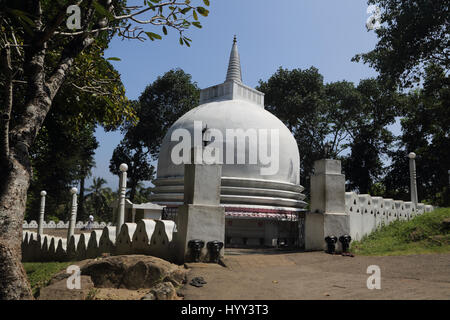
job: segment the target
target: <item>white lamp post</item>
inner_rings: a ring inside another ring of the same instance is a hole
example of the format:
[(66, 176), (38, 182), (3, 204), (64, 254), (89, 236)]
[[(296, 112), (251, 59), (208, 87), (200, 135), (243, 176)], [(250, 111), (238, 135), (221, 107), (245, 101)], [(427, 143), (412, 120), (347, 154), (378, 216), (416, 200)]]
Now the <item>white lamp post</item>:
[(417, 189), (416, 176), (416, 172), (415, 159), (416, 155), (413, 151), (408, 154), (409, 160), (410, 178), (411, 202), (415, 205), (413, 206), (417, 207), (418, 201)]
[(126, 193), (127, 179), (127, 175), (128, 165), (124, 163), (122, 163), (119, 168), (121, 172), (119, 180), (119, 200), (118, 213), (116, 231), (116, 238), (119, 235), (121, 226), (124, 224), (125, 214), (125, 199)]
[(71, 188), (70, 192), (72, 195), (72, 203), (71, 214), (69, 224), (68, 234), (67, 237), (67, 241), (69, 241), (70, 237), (75, 234), (74, 233), (76, 221), (77, 211), (77, 192), (78, 192), (77, 188), (73, 187), (74, 188)]
[(40, 212), (39, 219), (38, 234), (41, 235), (43, 234), (44, 212), (45, 214), (45, 196), (47, 195), (46, 191), (42, 190), (40, 194), (41, 195)]

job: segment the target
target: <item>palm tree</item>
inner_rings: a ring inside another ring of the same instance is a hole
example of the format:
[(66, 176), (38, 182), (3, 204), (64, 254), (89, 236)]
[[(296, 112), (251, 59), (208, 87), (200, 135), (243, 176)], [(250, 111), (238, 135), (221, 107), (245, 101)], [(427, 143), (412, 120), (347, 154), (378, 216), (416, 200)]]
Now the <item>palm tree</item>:
[(94, 177), (92, 183), (90, 187), (85, 190), (91, 193), (86, 195), (86, 199), (89, 199), (91, 205), (93, 210), (94, 216), (98, 217), (102, 217), (105, 210), (108, 210), (107, 200), (107, 193), (110, 193), (110, 188), (106, 188), (102, 187), (108, 182), (106, 180), (100, 177)]
[(79, 171), (80, 177), (80, 186), (79, 201), (79, 205), (78, 203), (80, 217), (83, 219), (87, 218), (88, 215), (86, 214), (85, 201), (86, 197), (84, 193), (85, 193), (86, 189), (85, 188), (85, 180), (91, 176), (91, 168), (95, 166), (95, 160), (93, 159), (93, 155), (91, 155), (81, 161), (82, 165), (81, 163)]
[(149, 201), (149, 198), (152, 193), (153, 189), (152, 187), (148, 187), (146, 188), (144, 184), (141, 182), (139, 182), (136, 186), (136, 192), (134, 198), (134, 203), (144, 203)]

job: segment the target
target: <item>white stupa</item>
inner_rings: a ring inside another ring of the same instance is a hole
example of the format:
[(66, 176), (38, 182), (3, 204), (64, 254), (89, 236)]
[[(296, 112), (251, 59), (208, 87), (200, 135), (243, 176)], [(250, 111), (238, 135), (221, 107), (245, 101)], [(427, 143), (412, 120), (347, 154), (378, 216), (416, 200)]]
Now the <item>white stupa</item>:
[[(228, 143), (226, 136), (226, 129), (276, 129), (279, 133), (279, 150), (278, 169), (275, 174), (261, 175), (262, 163), (250, 164), (223, 164), (221, 182), (221, 204), (226, 208), (226, 232), (227, 244), (271, 245), (278, 239), (292, 243), (297, 243), (299, 238), (297, 224), (300, 216), (302, 221), (302, 212), (306, 204), (303, 200), (305, 196), (301, 193), (304, 189), (300, 184), (300, 161), (297, 143), (290, 131), (276, 116), (264, 109), (264, 94), (242, 83), (241, 68), (236, 39), (234, 38), (225, 82), (202, 90), (200, 94), (200, 106), (189, 111), (176, 121), (168, 131), (162, 142), (158, 161), (156, 187), (151, 201), (167, 206), (167, 213), (176, 214), (177, 207), (183, 203), (184, 166), (173, 162), (171, 158), (172, 148), (179, 142), (171, 140), (172, 132), (178, 128), (185, 128), (193, 135), (195, 121), (201, 121), (205, 129), (212, 128), (219, 130), (223, 133), (224, 143)], [(249, 159), (249, 144), (245, 143), (245, 159)], [(242, 149), (234, 144), (234, 154), (242, 153)], [(267, 139), (267, 150), (271, 150), (270, 139)]]

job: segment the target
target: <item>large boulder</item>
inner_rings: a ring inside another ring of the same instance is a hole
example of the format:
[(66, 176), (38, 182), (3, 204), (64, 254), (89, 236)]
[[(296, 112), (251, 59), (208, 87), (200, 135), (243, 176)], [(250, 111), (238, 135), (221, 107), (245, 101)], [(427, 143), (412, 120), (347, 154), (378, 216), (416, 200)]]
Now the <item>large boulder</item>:
[[(121, 256), (112, 256), (101, 258), (85, 260), (75, 263), (80, 266), (81, 274), (90, 277), (96, 288), (122, 288), (135, 290), (146, 288), (151, 288), (161, 282), (169, 282), (178, 288), (185, 280), (187, 270), (182, 267), (159, 258), (143, 255), (123, 255)], [(64, 271), (54, 276), (50, 284), (68, 277), (70, 275)]]
[(81, 276), (80, 283), (80, 289), (68, 289), (67, 284), (67, 279), (63, 279), (58, 281), (54, 281), (48, 286), (40, 289), (39, 296), (38, 300), (84, 300), (89, 299), (90, 291), (94, 289), (94, 285), (89, 276)]
[(175, 288), (171, 282), (161, 282), (163, 283), (159, 283), (152, 288), (148, 294), (144, 296), (141, 300), (177, 300), (182, 299), (178, 297), (178, 296)]

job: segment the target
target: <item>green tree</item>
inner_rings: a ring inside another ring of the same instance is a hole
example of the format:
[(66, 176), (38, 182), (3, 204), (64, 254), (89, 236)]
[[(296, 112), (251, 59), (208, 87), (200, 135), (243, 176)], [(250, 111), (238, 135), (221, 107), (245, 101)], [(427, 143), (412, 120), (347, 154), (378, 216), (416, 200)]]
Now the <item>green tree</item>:
[(450, 13), (448, 0), (410, 0), (406, 1), (390, 0), (369, 0), (368, 4), (377, 5), (381, 10), (381, 28), (375, 31), (379, 39), (375, 49), (367, 53), (355, 55), (354, 60), (367, 63), (378, 71), (383, 81), (393, 84), (398, 83), (406, 87), (418, 82), (424, 75), (424, 67), (433, 64), (437, 65), (445, 70), (449, 70), (450, 59), (449, 55)]
[(127, 140), (123, 140), (115, 149), (111, 158), (109, 167), (111, 172), (116, 175), (120, 175), (120, 169), (119, 171), (120, 164), (125, 163), (128, 165), (127, 178), (127, 186), (130, 190), (129, 198), (131, 202), (134, 202), (137, 189), (140, 181), (148, 181), (152, 179), (154, 174), (154, 166), (150, 164), (151, 159), (148, 153), (142, 145), (136, 146), (132, 148)]
[(162, 76), (158, 77), (153, 83), (147, 86), (138, 99), (137, 112), (139, 123), (135, 126), (128, 126), (125, 128), (127, 137), (134, 144), (142, 143), (148, 150), (153, 159), (157, 157), (162, 140), (167, 131), (175, 121), (188, 111), (199, 105), (199, 89), (196, 83), (192, 81), (191, 75), (186, 73), (181, 69), (174, 69), (167, 72)]
[(309, 187), (309, 177), (312, 172), (314, 161), (324, 157), (323, 149), (329, 130), (328, 123), (325, 118), (326, 112), (326, 105), (324, 99), (324, 90), (323, 77), (316, 68), (312, 67), (305, 70), (298, 69), (290, 70), (279, 68), (266, 82), (260, 80), (257, 89), (265, 94), (265, 105), (266, 109), (278, 117), (289, 129), (293, 134), (297, 142), (299, 148), (301, 168), (300, 169), (301, 182), (305, 187), (308, 193)]
[(143, 183), (141, 182), (137, 185), (136, 189), (135, 200), (136, 203), (145, 203), (149, 201), (149, 198), (153, 191), (153, 187), (145, 187)]
[(385, 169), (384, 160), (388, 160), (388, 153), (395, 138), (388, 126), (394, 124), (396, 118), (401, 112), (403, 105), (403, 99), (398, 93), (386, 87), (378, 79), (367, 79), (361, 81), (357, 87), (361, 100), (359, 107), (360, 111), (354, 119), (355, 124), (349, 131), (351, 140), (348, 146), (350, 149), (350, 154), (344, 157), (343, 167), (348, 183), (348, 190), (356, 190), (361, 193), (373, 193), (373, 187), (380, 189), (373, 185), (381, 181), (385, 173)]
[[(68, 212), (59, 212), (58, 205), (71, 199), (69, 191), (70, 187), (74, 185), (80, 180), (84, 181), (85, 177), (90, 174), (90, 170), (95, 163), (93, 159), (94, 152), (99, 144), (94, 136), (94, 128), (91, 124), (82, 129), (77, 131), (68, 126), (68, 122), (64, 120), (64, 117), (58, 117), (58, 114), (51, 114), (46, 119), (36, 142), (31, 150), (31, 159), (34, 173), (28, 193), (30, 199), (26, 214), (27, 219), (36, 219), (38, 215), (40, 198), (39, 194), (42, 189), (47, 191), (46, 211), (51, 213), (60, 219), (66, 219), (68, 216)], [(79, 207), (78, 216), (83, 220), (86, 216), (83, 209), (83, 184), (80, 185)]]
[(127, 175), (129, 181), (130, 195), (130, 201), (134, 201), (137, 189), (138, 183), (142, 181), (148, 181), (153, 179), (155, 168), (151, 165), (151, 161), (157, 159), (162, 140), (167, 131), (174, 122), (185, 113), (198, 105), (199, 101), (199, 90), (196, 84), (192, 82), (191, 75), (187, 74), (181, 69), (167, 71), (163, 76), (158, 77), (152, 84), (148, 85), (139, 98), (139, 100), (133, 103), (139, 121), (136, 126), (132, 123), (126, 123), (123, 128), (124, 138), (114, 151), (110, 163), (110, 171), (114, 174), (119, 175), (119, 167), (121, 163), (127, 163), (129, 167)]
[[(31, 290), (21, 263), (21, 228), (27, 200), (27, 193), (31, 178), (32, 169), (29, 153), (57, 94), (70, 73), (77, 73), (77, 60), (96, 50), (102, 53), (112, 36), (116, 34), (123, 38), (143, 40), (147, 37), (151, 40), (161, 39), (161, 35), (142, 28), (146, 25), (161, 28), (163, 33), (167, 34), (167, 27), (174, 29), (180, 33), (180, 43), (189, 45), (190, 39), (184, 36), (184, 31), (191, 26), (201, 27), (198, 21), (198, 14), (205, 16), (209, 13), (204, 7), (194, 5), (193, 1), (184, 0), (180, 1), (171, 0), (163, 2), (157, 0), (145, 1), (143, 6), (127, 7), (125, 0), (73, 1), (58, 2), (47, 0), (7, 0), (0, 3), (0, 29), (1, 89), (3, 93), (2, 118), (0, 125), (0, 207), (6, 208), (0, 212), (0, 293), (0, 299), (25, 299), (32, 298)], [(121, 105), (115, 104), (105, 95), (103, 100), (111, 102), (107, 110), (94, 110), (84, 116), (99, 115), (107, 115), (106, 121), (96, 118), (99, 122), (109, 123), (107, 120), (117, 120), (128, 113), (129, 109)], [(77, 3), (80, 5), (83, 16), (78, 30), (66, 30), (66, 10), (68, 5)], [(93, 77), (90, 81), (77, 86), (82, 90), (91, 93), (104, 86), (103, 79)], [(18, 84), (25, 88), (16, 90)], [(76, 110), (76, 101), (72, 105)], [(208, 6), (209, 1), (202, 1)]]
[(436, 65), (430, 65), (426, 70), (426, 74), (423, 89), (419, 89), (408, 94), (408, 98), (405, 110), (405, 116), (401, 119), (402, 133), (397, 144), (397, 150), (392, 152), (392, 162), (385, 180), (386, 186), (390, 196), (410, 201), (409, 178), (409, 171), (407, 153), (416, 152), (417, 182), (419, 199), (440, 206), (450, 206), (450, 193), (448, 181), (448, 173), (450, 161), (450, 80), (443, 69)]
[(107, 221), (111, 218), (111, 210), (109, 207), (109, 195), (111, 192), (111, 188), (105, 188), (104, 185), (108, 182), (104, 179), (99, 177), (94, 177), (91, 186), (85, 191), (90, 192), (86, 195), (87, 203), (87, 209), (92, 211), (91, 212), (95, 218)]
[(295, 69), (290, 71), (281, 68), (265, 82), (261, 81), (258, 89), (265, 93), (265, 103), (267, 110), (272, 112), (283, 121), (293, 134), (299, 147), (301, 166), (301, 182), (309, 194), (310, 176), (313, 172), (314, 161), (324, 157), (325, 144), (329, 145), (327, 157), (343, 159), (344, 171), (349, 182), (349, 189), (366, 193), (370, 191), (373, 184), (381, 180), (384, 173), (383, 161), (386, 157), (394, 138), (387, 126), (393, 124), (402, 107), (402, 100), (400, 95), (386, 87), (376, 79), (370, 79), (362, 80), (356, 88), (352, 82), (341, 81), (323, 84), (323, 78), (316, 68), (312, 67), (306, 70)]
[(364, 109), (361, 107), (363, 98), (352, 82), (341, 81), (325, 84), (324, 98), (325, 104), (325, 115), (323, 119), (327, 121), (328, 127), (327, 135), (329, 140), (329, 157), (337, 157), (342, 156), (342, 152), (346, 150), (354, 137), (355, 130), (360, 126), (361, 120), (364, 116)]

